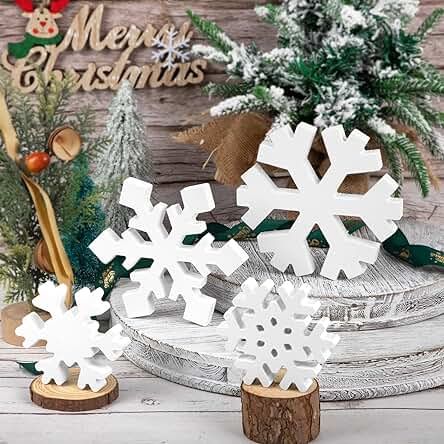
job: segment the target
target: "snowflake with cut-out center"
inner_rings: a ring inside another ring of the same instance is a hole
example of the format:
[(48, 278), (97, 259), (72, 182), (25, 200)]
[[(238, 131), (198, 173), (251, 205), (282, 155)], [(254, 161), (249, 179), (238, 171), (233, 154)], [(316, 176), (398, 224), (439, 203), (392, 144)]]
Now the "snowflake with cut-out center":
[(260, 251), (273, 253), (272, 265), (284, 272), (291, 265), (296, 275), (301, 276), (313, 273), (316, 268), (306, 239), (315, 225), (319, 226), (330, 247), (320, 274), (331, 279), (337, 279), (342, 269), (348, 278), (356, 277), (366, 271), (366, 264), (374, 264), (379, 254), (380, 244), (371, 240), (358, 238), (349, 234), (339, 216), (359, 217), (382, 242), (395, 232), (397, 227), (393, 221), (402, 218), (403, 208), (402, 199), (391, 197), (399, 185), (387, 174), (363, 195), (341, 193), (337, 191), (348, 175), (379, 171), (383, 165), (380, 150), (365, 150), (369, 137), (355, 129), (347, 138), (342, 126), (331, 127), (321, 133), (331, 165), (321, 180), (307, 159), (317, 131), (316, 127), (301, 122), (294, 133), (288, 125), (270, 133), (259, 148), (258, 162), (288, 171), (297, 189), (278, 188), (260, 165), (256, 164), (241, 177), (245, 184), (237, 190), (237, 205), (249, 207), (242, 220), (255, 229), (274, 209), (300, 212), (291, 229), (259, 234), (258, 241)]
[(107, 364), (105, 359), (96, 356), (97, 352), (102, 352), (108, 360), (113, 361), (119, 358), (130, 341), (127, 337), (121, 335), (122, 326), (115, 326), (105, 333), (99, 333), (99, 323), (90, 318), (105, 313), (109, 308), (109, 303), (102, 301), (103, 289), (98, 289), (92, 292), (86, 287), (75, 294), (76, 306), (68, 310), (65, 305), (67, 289), (65, 285), (56, 286), (53, 282), (46, 282), (39, 287), (39, 295), (33, 299), (33, 305), (50, 313), (51, 318), (45, 322), (34, 312), (24, 317), (22, 323), (16, 330), (17, 336), (25, 338), (23, 344), (25, 348), (31, 347), (41, 340), (47, 341), (46, 350), (54, 356), (39, 361), (36, 365), (36, 369), (43, 372), (42, 380), (44, 384), (48, 384), (53, 380), (57, 385), (61, 385), (67, 381), (69, 376), (69, 367), (76, 365), (80, 368), (78, 387), (84, 390), (88, 385), (95, 393), (106, 385), (106, 379), (112, 372), (112, 368)]
[(173, 27), (169, 28), (163, 37), (154, 37), (153, 42), (154, 46), (158, 48), (152, 54), (153, 60), (157, 63), (162, 63), (162, 66), (170, 70), (174, 67), (175, 63), (186, 63), (190, 58), (190, 52), (186, 50), (190, 47), (190, 38), (186, 36), (182, 36), (178, 37), (178, 31)]
[[(103, 263), (108, 263), (118, 256), (124, 257), (123, 266), (130, 271), (141, 259), (151, 259), (153, 262), (150, 268), (134, 270), (129, 277), (140, 285), (136, 288), (125, 292), (123, 299), (127, 314), (131, 318), (147, 316), (155, 312), (155, 300), (167, 298), (176, 301), (180, 295), (185, 301), (184, 319), (205, 326), (210, 323), (215, 307), (215, 299), (200, 293), (211, 271), (210, 265), (216, 266), (224, 273), (228, 275), (232, 273), (247, 260), (248, 256), (235, 240), (231, 240), (219, 248), (212, 247), (214, 237), (208, 233), (192, 245), (184, 245), (187, 235), (201, 235), (208, 229), (205, 222), (196, 220), (199, 214), (213, 210), (215, 206), (210, 184), (202, 184), (184, 188), (181, 192), (184, 207), (177, 205), (169, 206), (161, 202), (154, 206), (151, 202), (152, 185), (134, 178), (130, 178), (124, 181), (120, 200), (120, 204), (134, 210), (136, 214), (129, 222), (129, 229), (124, 232), (121, 237), (111, 229), (105, 230), (89, 247)], [(167, 214), (172, 229), (167, 229), (164, 222)], [(144, 239), (138, 231), (145, 233), (148, 239)]]
[(284, 370), (279, 386), (286, 391), (293, 384), (302, 392), (307, 391), (313, 383), (313, 379), (320, 373), (322, 366), (330, 356), (332, 350), (340, 340), (338, 335), (326, 332), (330, 322), (327, 317), (314, 322), (312, 316), (320, 309), (320, 303), (312, 300), (308, 297), (310, 288), (307, 284), (295, 289), (292, 283), (286, 282), (278, 288), (278, 294), (271, 294), (274, 284), (272, 280), (268, 280), (259, 286), (255, 279), (250, 278), (243, 284), (241, 293), (234, 298), (233, 307), (228, 310), (220, 327), (228, 340), (226, 345), (227, 351), (236, 351), (240, 354), (233, 364), (244, 372), (243, 381), (247, 384), (253, 384), (257, 378), (264, 387), (269, 387)]

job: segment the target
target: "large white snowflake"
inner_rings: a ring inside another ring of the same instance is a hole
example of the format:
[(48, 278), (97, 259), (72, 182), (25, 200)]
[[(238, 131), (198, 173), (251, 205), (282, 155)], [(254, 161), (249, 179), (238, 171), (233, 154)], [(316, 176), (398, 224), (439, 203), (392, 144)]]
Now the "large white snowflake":
[(54, 355), (40, 361), (36, 364), (36, 369), (43, 372), (42, 380), (44, 384), (48, 384), (53, 380), (57, 385), (61, 385), (67, 381), (69, 374), (69, 368), (77, 364), (80, 369), (78, 381), (78, 387), (83, 390), (88, 385), (95, 393), (105, 386), (107, 377), (112, 373), (112, 368), (107, 364), (104, 358), (95, 356), (100, 350), (108, 360), (114, 361), (122, 355), (124, 348), (131, 342), (128, 338), (121, 335), (122, 326), (115, 326), (103, 334), (98, 332), (99, 323), (90, 318), (105, 313), (109, 308), (109, 303), (102, 301), (103, 289), (98, 289), (92, 292), (87, 287), (77, 292), (75, 296), (76, 306), (68, 310), (65, 305), (65, 301), (67, 289), (65, 285), (56, 286), (53, 282), (46, 282), (39, 287), (39, 295), (33, 299), (34, 306), (50, 313), (51, 318), (45, 322), (34, 312), (24, 317), (22, 323), (16, 330), (16, 335), (25, 338), (23, 344), (25, 348), (31, 347), (41, 340), (47, 341), (46, 350)]
[[(170, 207), (163, 203), (153, 206), (151, 202), (152, 185), (130, 177), (124, 183), (121, 195), (120, 204), (133, 209), (136, 214), (129, 222), (129, 228), (120, 237), (111, 229), (106, 230), (90, 245), (91, 249), (103, 263), (108, 263), (117, 256), (126, 257), (123, 266), (127, 269), (131, 269), (143, 258), (152, 259), (154, 264), (149, 268), (136, 270), (130, 274), (131, 280), (140, 283), (139, 287), (124, 294), (123, 301), (129, 318), (151, 315), (155, 309), (155, 299), (168, 298), (175, 301), (181, 295), (186, 303), (184, 318), (199, 325), (208, 325), (212, 318), (215, 306), (215, 299), (202, 294), (201, 289), (206, 283), (208, 276), (211, 272), (209, 265), (214, 265), (227, 275), (231, 274), (249, 258), (244, 251), (233, 239), (220, 248), (213, 248), (214, 237), (208, 233), (194, 245), (184, 245), (186, 236), (205, 233), (207, 227), (205, 222), (196, 220), (199, 214), (213, 210), (215, 205), (209, 183), (184, 188), (181, 192), (184, 208), (178, 204)], [(164, 224), (166, 212), (172, 228), (168, 231)], [(144, 239), (137, 230), (147, 234), (149, 240)]]
[(347, 138), (341, 125), (323, 130), (322, 135), (331, 164), (323, 179), (319, 178), (307, 158), (317, 131), (316, 127), (301, 122), (294, 133), (288, 125), (272, 132), (260, 146), (258, 157), (259, 162), (289, 171), (297, 189), (283, 189), (276, 186), (260, 165), (256, 164), (241, 177), (246, 185), (238, 188), (237, 195), (238, 205), (250, 207), (242, 219), (251, 227), (255, 227), (275, 209), (297, 211), (299, 215), (290, 230), (259, 234), (258, 239), (260, 251), (273, 253), (272, 265), (284, 272), (291, 264), (295, 274), (300, 276), (314, 273), (315, 265), (306, 239), (314, 225), (318, 224), (330, 247), (320, 274), (331, 279), (337, 279), (342, 269), (348, 278), (356, 277), (365, 271), (367, 263), (371, 264), (375, 262), (379, 253), (380, 243), (351, 236), (343, 225), (339, 216), (353, 216), (361, 218), (379, 240), (383, 241), (395, 232), (397, 228), (393, 221), (402, 218), (403, 206), (402, 199), (391, 197), (399, 185), (387, 174), (382, 178), (364, 195), (343, 194), (337, 191), (348, 175), (378, 171), (383, 167), (380, 150), (365, 150), (369, 137), (355, 129)]
[(291, 282), (285, 282), (278, 290), (278, 294), (271, 294), (274, 284), (271, 279), (260, 285), (251, 277), (242, 286), (242, 292), (233, 299), (233, 306), (224, 315), (225, 322), (220, 325), (228, 339), (226, 347), (228, 351), (238, 351), (240, 355), (235, 362), (235, 366), (244, 371), (243, 381), (247, 384), (252, 384), (257, 378), (263, 386), (268, 387), (273, 383), (281, 370), (285, 370), (279, 386), (286, 391), (293, 384), (302, 392), (307, 391), (321, 370), (321, 365), (331, 356), (331, 351), (339, 341), (339, 335), (326, 332), (330, 322), (327, 317), (314, 322), (311, 316), (320, 308), (320, 303), (309, 299), (310, 288), (307, 284), (296, 289)]
[(190, 45), (190, 38), (185, 36), (178, 37), (178, 33), (172, 25), (163, 36), (153, 38), (153, 45), (159, 49), (153, 51), (152, 58), (157, 63), (162, 63), (162, 66), (171, 69), (174, 67), (175, 63), (182, 63), (187, 62), (190, 58), (190, 52), (186, 50)]

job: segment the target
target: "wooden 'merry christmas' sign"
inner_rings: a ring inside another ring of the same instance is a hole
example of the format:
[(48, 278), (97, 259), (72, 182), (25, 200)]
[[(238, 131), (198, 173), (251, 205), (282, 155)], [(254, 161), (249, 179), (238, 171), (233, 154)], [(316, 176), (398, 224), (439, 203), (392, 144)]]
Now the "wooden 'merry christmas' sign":
[[(122, 81), (128, 79), (135, 89), (181, 86), (201, 83), (204, 79), (204, 72), (208, 63), (202, 59), (192, 59), (188, 49), (193, 33), (189, 22), (184, 22), (178, 29), (172, 24), (168, 23), (159, 28), (148, 23), (145, 29), (139, 29), (136, 25), (114, 27), (105, 35), (101, 32), (105, 7), (102, 3), (93, 9), (88, 5), (82, 6), (72, 21), (64, 36), (60, 32), (55, 19), (61, 17), (60, 11), (67, 6), (70, 0), (45, 0), (36, 8), (31, 0), (16, 0), (17, 5), (23, 10), (23, 15), (29, 19), (24, 40), (16, 43), (10, 43), (1, 56), (1, 64), (11, 75), (14, 85), (26, 93), (34, 92), (38, 85), (38, 71), (42, 72), (44, 78), (48, 79), (52, 76), (58, 79), (70, 76), (75, 84), (75, 89), (87, 91), (113, 89), (117, 89)], [(60, 69), (56, 66), (60, 56), (68, 51), (78, 52), (89, 49), (96, 51), (119, 51), (120, 55), (114, 63), (100, 66), (93, 62), (88, 63), (87, 69), (80, 71), (74, 68)], [(138, 48), (152, 48), (151, 54), (146, 55), (153, 62), (139, 66), (131, 64), (131, 57)]]

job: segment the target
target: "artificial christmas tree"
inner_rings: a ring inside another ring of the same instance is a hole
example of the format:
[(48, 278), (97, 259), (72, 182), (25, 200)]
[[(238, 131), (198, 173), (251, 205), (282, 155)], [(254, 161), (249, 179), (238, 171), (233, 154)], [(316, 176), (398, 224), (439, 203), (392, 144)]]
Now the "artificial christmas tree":
[(97, 168), (95, 172), (95, 182), (108, 188), (111, 182), (113, 185), (105, 194), (103, 205), (107, 215), (107, 224), (117, 232), (121, 233), (126, 229), (130, 216), (130, 210), (119, 205), (119, 196), (123, 182), (126, 178), (130, 177), (153, 182), (153, 168), (149, 149), (147, 145), (142, 121), (138, 113), (136, 100), (133, 95), (133, 90), (131, 84), (124, 80), (110, 107), (110, 115), (104, 137), (109, 142), (97, 164)]

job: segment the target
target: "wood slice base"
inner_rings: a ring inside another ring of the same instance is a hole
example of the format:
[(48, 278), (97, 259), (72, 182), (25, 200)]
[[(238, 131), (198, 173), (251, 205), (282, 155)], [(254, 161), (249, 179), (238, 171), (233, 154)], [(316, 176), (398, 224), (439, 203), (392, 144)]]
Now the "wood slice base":
[[(444, 384), (444, 315), (415, 324), (377, 330), (349, 331), (341, 332), (341, 340), (318, 378), (321, 388), (321, 400), (328, 401), (366, 399), (404, 394), (433, 388)], [(236, 355), (225, 350), (226, 341), (217, 327), (223, 320), (222, 314), (215, 313), (212, 323), (207, 327), (201, 327), (182, 320), (184, 304), (166, 300), (158, 301), (156, 312), (148, 318), (128, 319), (122, 300), (122, 293), (138, 285), (122, 280), (117, 288), (110, 294), (112, 325), (121, 325), (132, 341), (124, 355), (136, 365), (155, 375), (183, 385), (212, 392), (240, 396), (241, 374), (233, 366)]]
[(315, 380), (309, 390), (305, 393), (294, 390), (283, 390), (276, 384), (266, 389), (260, 385), (250, 385), (242, 384), (241, 389), (243, 431), (246, 437), (252, 441), (262, 444), (276, 444), (280, 443), (291, 444), (307, 444), (318, 437), (320, 430), (320, 396), (318, 384)]
[[(30, 305), (24, 301), (20, 303), (12, 304), (7, 306), (2, 310), (1, 317), (2, 339), (7, 343), (14, 346), (22, 346), (24, 338), (17, 336), (15, 333), (16, 328), (21, 325), (24, 317), (32, 312)], [(49, 319), (50, 315), (44, 312), (38, 313), (45, 321)], [(34, 347), (42, 347), (47, 343), (44, 341), (39, 341)]]
[(30, 389), (31, 398), (32, 402), (45, 409), (60, 411), (75, 412), (87, 411), (100, 409), (110, 404), (118, 398), (119, 394), (119, 388), (117, 379), (111, 374), (107, 379), (107, 384), (103, 389), (96, 393), (88, 389), (82, 390), (77, 387), (79, 369), (70, 369), (70, 375), (68, 381), (60, 387), (53, 383), (46, 385), (42, 382), (41, 376), (37, 377), (31, 384)]

